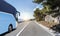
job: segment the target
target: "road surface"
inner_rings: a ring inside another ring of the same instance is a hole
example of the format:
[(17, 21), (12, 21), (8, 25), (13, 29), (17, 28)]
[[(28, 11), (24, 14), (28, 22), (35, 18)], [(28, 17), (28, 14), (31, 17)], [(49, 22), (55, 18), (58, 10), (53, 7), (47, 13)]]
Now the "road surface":
[[(35, 23), (34, 21), (28, 21), (28, 22), (19, 23), (17, 29), (13, 31), (4, 35), (4, 36), (53, 36), (49, 33), (46, 31), (41, 27), (39, 25), (37, 25), (37, 23)], [(19, 33), (21, 31), (21, 29), (23, 29), (25, 25), (26, 26), (25, 29), (21, 33)], [(19, 34), (17, 35), (17, 34)], [(26, 25), (27, 25), (27, 26)]]
[(23, 27), (24, 29), (24, 25), (25, 26), (30, 22), (22, 22), (24, 23), (19, 23), (17, 29), (11, 32), (4, 35), (5, 36), (16, 36), (18, 34), (16, 33), (20, 33), (19, 32)]
[(36, 25), (38, 24), (34, 22), (30, 22), (28, 26), (24, 29), (22, 33), (17, 36), (53, 36), (47, 32), (41, 27), (38, 25)]

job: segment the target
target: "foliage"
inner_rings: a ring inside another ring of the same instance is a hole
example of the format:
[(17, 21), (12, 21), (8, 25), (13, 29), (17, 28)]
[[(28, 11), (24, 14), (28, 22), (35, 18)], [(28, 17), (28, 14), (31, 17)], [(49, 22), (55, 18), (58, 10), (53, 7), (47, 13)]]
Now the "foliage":
[[(44, 8), (41, 10), (37, 9), (34, 11), (34, 15), (35, 17), (40, 18), (45, 18), (43, 16), (47, 14), (57, 13), (57, 15), (60, 11), (60, 3), (59, 5), (60, 1), (60, 0), (35, 0), (32, 2), (43, 5)], [(38, 16), (39, 17), (37, 17), (37, 16)]]
[(35, 0), (32, 2), (39, 4), (44, 0)]
[(36, 8), (36, 10), (34, 12), (34, 16), (37, 21), (43, 20), (44, 15), (45, 16), (43, 12), (38, 8)]
[(36, 4), (40, 3), (38, 4), (42, 3), (42, 5), (47, 6), (49, 5), (51, 9), (55, 9), (56, 7), (60, 7), (60, 0), (35, 0), (37, 1), (34, 0), (34, 2), (38, 3)]

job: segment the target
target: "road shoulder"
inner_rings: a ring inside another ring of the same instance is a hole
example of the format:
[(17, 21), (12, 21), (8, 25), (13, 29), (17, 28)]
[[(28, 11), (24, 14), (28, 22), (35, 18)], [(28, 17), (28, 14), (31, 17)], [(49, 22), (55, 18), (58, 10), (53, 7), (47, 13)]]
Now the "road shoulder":
[(38, 23), (39, 22), (33, 21), (36, 23), (46, 31), (53, 36), (55, 36), (55, 33), (54, 35), (53, 30), (49, 29), (48, 27), (44, 26), (43, 25)]

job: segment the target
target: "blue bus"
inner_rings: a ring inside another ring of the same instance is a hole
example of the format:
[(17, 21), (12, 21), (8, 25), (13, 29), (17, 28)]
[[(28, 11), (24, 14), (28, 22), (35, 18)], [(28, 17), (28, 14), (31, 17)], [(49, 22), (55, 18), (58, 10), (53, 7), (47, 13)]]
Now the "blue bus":
[(17, 26), (16, 21), (18, 21), (17, 13), (19, 15), (21, 14), (18, 12), (17, 11), (15, 8), (16, 7), (14, 7), (5, 1), (4, 0), (0, 0), (0, 34), (1, 34), (7, 31), (11, 32), (11, 31), (17, 27), (16, 24)]

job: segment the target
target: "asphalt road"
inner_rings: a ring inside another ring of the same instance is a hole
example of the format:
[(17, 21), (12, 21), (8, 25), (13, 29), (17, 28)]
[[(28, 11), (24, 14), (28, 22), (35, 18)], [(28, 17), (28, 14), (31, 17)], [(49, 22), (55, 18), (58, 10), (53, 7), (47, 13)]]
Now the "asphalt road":
[[(17, 29), (11, 32), (6, 34), (4, 36), (53, 36), (51, 34), (45, 31), (42, 27), (40, 27), (39, 25), (37, 25), (37, 23), (35, 23), (34, 21), (26, 21), (26, 22), (20, 23), (18, 25)], [(26, 26), (25, 29), (22, 32), (20, 32), (22, 28), (23, 30), (24, 26)], [(27, 25), (27, 26), (26, 25)], [(19, 33), (20, 32), (20, 33)], [(18, 34), (18, 35), (17, 35)]]
[(4, 35), (5, 36), (15, 36), (20, 32), (23, 27), (24, 29), (24, 25), (25, 26), (30, 22), (22, 22), (24, 23), (19, 23), (17, 29), (11, 32)]
[(21, 34), (18, 35), (21, 36), (53, 36), (50, 34), (41, 27), (38, 25), (36, 25), (38, 24), (34, 22), (30, 22), (28, 26), (25, 28)]

